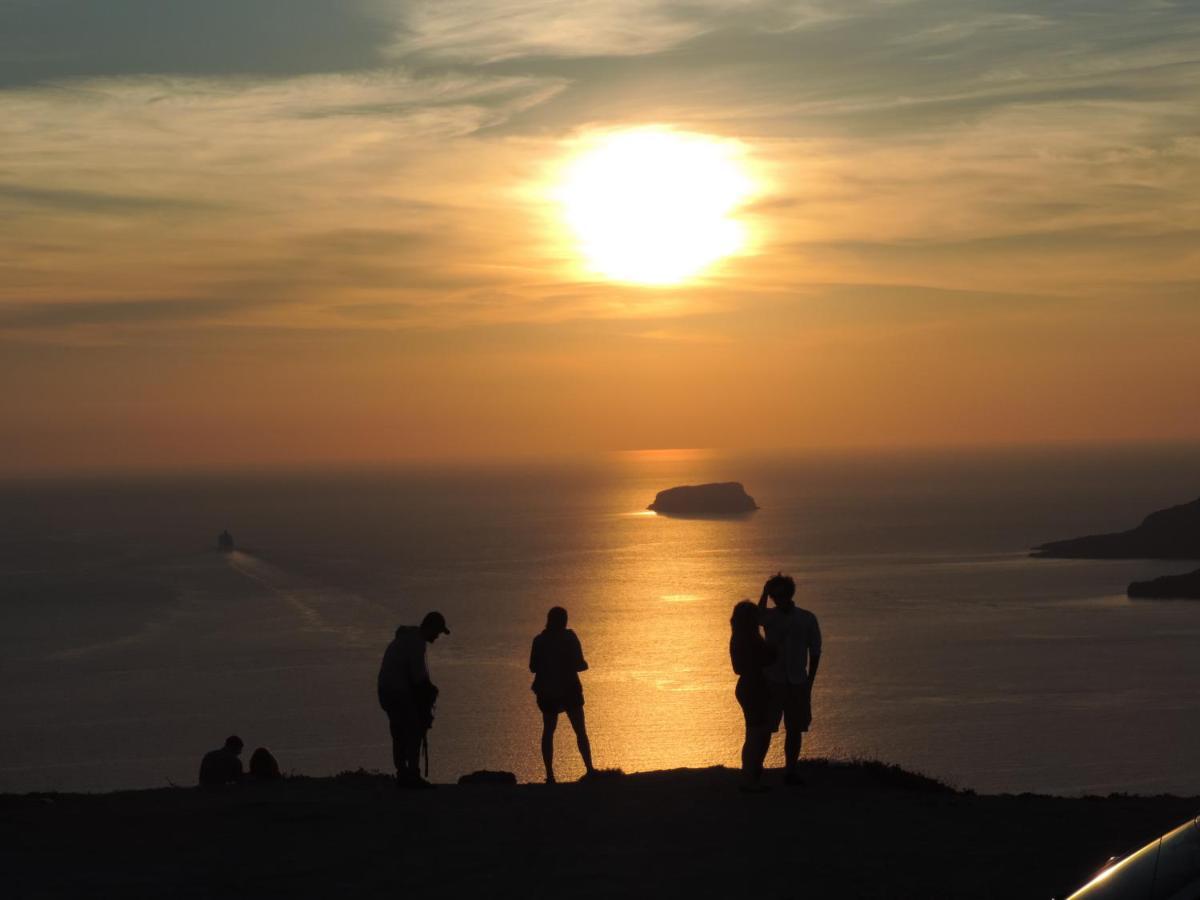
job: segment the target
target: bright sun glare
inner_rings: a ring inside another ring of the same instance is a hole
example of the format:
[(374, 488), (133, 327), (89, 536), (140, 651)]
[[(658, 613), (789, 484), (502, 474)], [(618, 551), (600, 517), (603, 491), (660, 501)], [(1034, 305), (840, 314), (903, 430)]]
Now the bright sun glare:
[(746, 245), (745, 226), (733, 217), (754, 190), (735, 142), (660, 128), (645, 128), (607, 133), (586, 141), (567, 169), (557, 195), (565, 215), (591, 270), (611, 280), (651, 285), (679, 284), (719, 259), (738, 252)]

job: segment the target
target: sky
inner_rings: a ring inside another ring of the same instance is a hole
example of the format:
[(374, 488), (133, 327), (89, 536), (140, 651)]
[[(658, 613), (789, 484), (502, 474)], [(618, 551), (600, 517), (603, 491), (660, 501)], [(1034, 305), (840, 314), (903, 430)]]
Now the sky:
[[(659, 447), (810, 448), (1200, 440), (1200, 7), (1192, 0), (914, 0), (548, 2), (537, 0), (0, 0), (0, 472), (506, 457)], [(563, 173), (596, 136), (640, 127), (709, 137), (734, 151), (755, 186), (734, 213), (749, 237), (740, 250), (676, 285), (613, 281), (587, 266), (556, 192)]]

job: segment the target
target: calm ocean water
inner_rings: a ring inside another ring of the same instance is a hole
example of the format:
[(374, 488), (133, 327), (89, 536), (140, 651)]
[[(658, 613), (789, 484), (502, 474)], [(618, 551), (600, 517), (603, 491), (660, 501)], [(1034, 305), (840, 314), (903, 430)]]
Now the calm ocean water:
[[(592, 668), (583, 676), (596, 764), (634, 770), (737, 763), (741, 726), (727, 654), (729, 609), (780, 568), (797, 576), (800, 602), (819, 615), (827, 642), (805, 754), (881, 758), (981, 791), (1200, 793), (1200, 603), (1127, 601), (1123, 587), (1133, 578), (1190, 570), (1188, 563), (1043, 561), (1025, 555), (1039, 541), (1131, 526), (1151, 510), (1200, 496), (1200, 453), (1194, 448), (901, 455), (815, 455), (781, 460), (696, 453), (624, 454), (579, 464), (307, 474), (32, 480), (0, 487), (0, 791), (105, 789), (193, 783), (200, 755), (232, 732), (273, 749), (285, 769), (311, 774), (389, 766), (387, 728), (374, 696), (374, 675), (394, 626), (440, 608), (454, 631), (430, 650), (430, 665), (443, 693), (431, 742), (433, 778), (446, 781), (478, 768), (510, 769), (526, 780), (539, 778), (538, 717), (526, 667), (530, 641), (554, 603), (567, 606)], [(677, 520), (642, 513), (659, 488), (708, 480), (742, 480), (763, 508), (747, 520)], [(560, 777), (582, 772), (565, 721), (558, 743)], [(242, 549), (228, 557), (211, 548), (227, 526)]]

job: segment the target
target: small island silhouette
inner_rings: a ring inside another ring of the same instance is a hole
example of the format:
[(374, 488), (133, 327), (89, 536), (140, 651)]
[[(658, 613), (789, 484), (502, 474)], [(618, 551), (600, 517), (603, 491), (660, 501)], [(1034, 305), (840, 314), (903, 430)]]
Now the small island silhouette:
[(754, 499), (748, 495), (740, 481), (678, 486), (658, 492), (654, 501), (646, 508), (662, 515), (688, 517), (721, 516), (739, 516), (749, 514), (759, 508)]

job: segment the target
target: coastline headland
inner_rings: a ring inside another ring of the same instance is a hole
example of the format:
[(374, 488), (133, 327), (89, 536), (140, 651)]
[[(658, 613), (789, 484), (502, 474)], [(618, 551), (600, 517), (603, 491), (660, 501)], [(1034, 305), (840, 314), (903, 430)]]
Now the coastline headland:
[(1031, 556), (1039, 558), (1078, 559), (1200, 559), (1200, 498), (1193, 501), (1151, 513), (1135, 528), (1121, 532), (1092, 535), (1042, 544), (1033, 549)]
[(1163, 576), (1149, 580), (1132, 582), (1127, 589), (1127, 595), (1132, 598), (1163, 599), (1200, 599), (1200, 569), (1192, 572), (1178, 575)]
[(1126, 853), (1196, 814), (1200, 798), (1126, 796), (1067, 798), (1033, 795), (975, 795), (882, 763), (803, 761), (804, 787), (783, 787), (776, 773), (767, 773), (774, 789), (760, 796), (739, 793), (737, 771), (721, 768), (646, 773), (573, 784), (500, 786), (443, 786), (423, 792), (397, 791), (387, 776), (357, 771), (329, 778), (290, 777), (272, 784), (236, 786), (216, 791), (170, 788), (95, 795), (0, 795), (1, 862), (13, 897), (38, 898), (87, 896), (301, 898), (392, 895), (431, 897), (521, 896), (700, 898), (762, 896), (975, 898), (1064, 896), (1093, 875), (1109, 856)]

